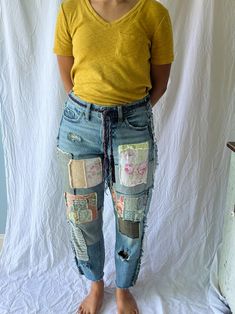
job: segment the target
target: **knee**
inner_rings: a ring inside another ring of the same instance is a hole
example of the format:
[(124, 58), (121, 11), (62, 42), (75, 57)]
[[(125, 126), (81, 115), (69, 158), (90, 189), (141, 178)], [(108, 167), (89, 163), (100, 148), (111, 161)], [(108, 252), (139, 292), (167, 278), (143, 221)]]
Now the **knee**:
[(145, 190), (140, 193), (136, 194), (125, 194), (121, 192), (118, 192), (113, 189), (111, 191), (115, 210), (117, 215), (118, 230), (123, 234), (132, 239), (139, 238), (142, 232), (140, 232), (144, 217), (146, 215), (148, 208), (148, 190)]

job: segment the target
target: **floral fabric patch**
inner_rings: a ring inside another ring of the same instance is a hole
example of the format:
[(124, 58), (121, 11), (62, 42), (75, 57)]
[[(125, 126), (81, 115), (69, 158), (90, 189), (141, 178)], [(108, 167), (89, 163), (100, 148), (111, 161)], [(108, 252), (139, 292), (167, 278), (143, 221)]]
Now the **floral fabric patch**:
[(80, 223), (84, 223), (89, 222), (97, 218), (98, 217), (97, 200), (97, 193), (95, 192), (83, 195), (80, 194), (76, 195), (65, 192), (64, 195), (67, 209), (66, 210), (67, 219), (71, 221), (76, 225)]
[(142, 183), (147, 183), (148, 165), (149, 143), (147, 140), (146, 142), (131, 144), (124, 144), (118, 146), (119, 160), (119, 176), (120, 184), (130, 187), (135, 186)]
[(117, 196), (117, 194), (112, 188), (112, 191), (111, 191), (113, 199), (118, 216), (124, 220), (137, 221), (141, 221), (143, 218), (146, 206), (147, 199), (147, 195), (145, 194), (142, 195), (138, 197), (135, 197), (121, 194)]

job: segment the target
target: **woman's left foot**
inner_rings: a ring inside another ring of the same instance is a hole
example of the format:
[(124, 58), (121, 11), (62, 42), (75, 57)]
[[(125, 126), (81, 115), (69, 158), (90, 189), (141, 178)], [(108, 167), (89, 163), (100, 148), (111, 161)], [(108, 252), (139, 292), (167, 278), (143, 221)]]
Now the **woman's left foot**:
[(115, 294), (117, 306), (118, 314), (139, 314), (139, 312), (136, 301), (131, 293), (128, 289), (116, 288)]

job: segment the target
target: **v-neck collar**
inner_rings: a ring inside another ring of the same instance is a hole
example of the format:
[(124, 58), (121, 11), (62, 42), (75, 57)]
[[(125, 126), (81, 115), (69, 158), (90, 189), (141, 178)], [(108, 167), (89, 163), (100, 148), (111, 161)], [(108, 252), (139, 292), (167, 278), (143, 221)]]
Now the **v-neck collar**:
[(96, 20), (97, 20), (102, 24), (105, 26), (109, 26), (108, 27), (116, 25), (120, 23), (126, 19), (128, 17), (135, 11), (136, 11), (145, 0), (138, 0), (138, 1), (132, 8), (119, 18), (114, 20), (114, 21), (109, 22), (103, 19), (95, 10), (91, 4), (89, 0), (81, 0), (84, 1), (87, 8)]

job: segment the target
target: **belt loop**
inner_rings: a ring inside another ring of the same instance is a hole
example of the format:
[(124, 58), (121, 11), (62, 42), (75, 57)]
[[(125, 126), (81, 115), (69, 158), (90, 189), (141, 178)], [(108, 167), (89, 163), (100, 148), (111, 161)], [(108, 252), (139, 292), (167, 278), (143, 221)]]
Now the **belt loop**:
[(91, 119), (90, 118), (90, 111), (91, 103), (87, 103), (85, 115), (87, 120)]
[(121, 122), (123, 121), (123, 113), (122, 108), (123, 110), (122, 106), (118, 106), (118, 121)]

